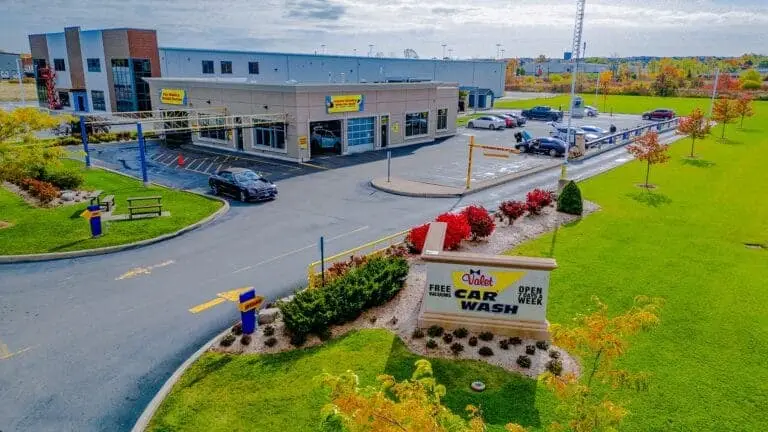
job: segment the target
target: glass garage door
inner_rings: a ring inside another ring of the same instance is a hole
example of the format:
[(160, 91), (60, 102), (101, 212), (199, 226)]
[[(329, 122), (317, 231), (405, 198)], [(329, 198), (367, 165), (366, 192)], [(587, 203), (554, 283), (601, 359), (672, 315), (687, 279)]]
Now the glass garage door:
[(366, 118), (356, 118), (347, 120), (347, 147), (349, 153), (359, 152), (373, 150), (375, 137), (375, 117), (368, 117)]

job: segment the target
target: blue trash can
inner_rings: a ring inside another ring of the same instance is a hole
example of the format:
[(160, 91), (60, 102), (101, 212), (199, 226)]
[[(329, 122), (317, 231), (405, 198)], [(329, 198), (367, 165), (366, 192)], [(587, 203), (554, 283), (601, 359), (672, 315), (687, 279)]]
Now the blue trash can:
[(102, 234), (101, 217), (101, 209), (100, 205), (91, 205), (86, 208), (91, 214), (89, 220), (92, 237), (98, 237)]

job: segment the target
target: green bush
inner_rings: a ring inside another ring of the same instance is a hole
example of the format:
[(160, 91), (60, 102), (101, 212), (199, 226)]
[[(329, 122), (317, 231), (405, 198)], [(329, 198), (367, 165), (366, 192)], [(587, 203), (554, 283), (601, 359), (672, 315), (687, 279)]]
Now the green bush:
[(480, 348), (478, 352), (481, 356), (488, 357), (493, 355), (494, 354), (492, 349), (490, 347), (484, 346)]
[(310, 333), (323, 334), (330, 325), (341, 324), (355, 319), (366, 309), (386, 303), (402, 288), (409, 269), (407, 261), (401, 257), (374, 257), (361, 266), (353, 268), (343, 275), (318, 289), (308, 289), (300, 292), (289, 302), (279, 302), (278, 307), (283, 315), (286, 328), (291, 331), (298, 340)]
[(525, 368), (530, 368), (530, 367), (532, 363), (531, 359), (527, 356), (523, 355), (521, 355), (517, 358), (516, 362), (520, 367)]
[(440, 337), (444, 332), (444, 331), (443, 327), (436, 325), (432, 325), (434, 326), (429, 327), (427, 331), (427, 334), (431, 337)]
[(235, 335), (231, 334), (227, 334), (220, 342), (220, 345), (224, 347), (228, 347), (232, 345), (236, 339)]
[(44, 173), (42, 180), (49, 182), (61, 189), (66, 190), (71, 190), (78, 189), (84, 182), (84, 177), (80, 172), (74, 169), (60, 169)]
[(741, 84), (741, 88), (744, 90), (757, 90), (761, 89), (761, 82), (757, 81), (750, 80), (746, 81), (745, 81)]
[(272, 347), (277, 344), (278, 340), (274, 337), (271, 337), (264, 341), (265, 346), (270, 347)]
[(580, 189), (574, 181), (570, 181), (563, 189), (557, 201), (557, 211), (574, 215), (581, 215), (583, 212), (583, 203)]
[(418, 328), (413, 331), (412, 336), (413, 339), (419, 339), (424, 337), (425, 335), (424, 331)]
[(561, 374), (563, 370), (563, 365), (561, 360), (557, 359), (553, 359), (546, 363), (546, 369), (553, 374), (557, 376), (561, 375)]
[(426, 347), (429, 349), (434, 349), (438, 347), (438, 345), (436, 341), (432, 339), (429, 339), (426, 344)]
[(468, 330), (466, 328), (460, 327), (462, 328), (458, 328), (453, 331), (453, 334), (456, 338), (461, 339), (465, 338), (468, 334)]
[(444, 333), (442, 337), (443, 341), (447, 344), (449, 344), (453, 342), (453, 336), (449, 333)]
[(486, 331), (479, 333), (479, 338), (484, 341), (489, 341), (493, 340), (494, 336), (493, 333)]
[(450, 348), (453, 353), (453, 354), (457, 355), (464, 350), (464, 346), (460, 343), (458, 342), (454, 342), (450, 347)]
[(477, 345), (478, 344), (478, 340), (477, 337), (473, 336), (471, 337), (470, 337), (468, 342), (469, 346), (473, 346), (473, 347)]
[(544, 340), (540, 340), (535, 342), (535, 344), (537, 348), (541, 350), (545, 350), (545, 351), (549, 349), (549, 342)]

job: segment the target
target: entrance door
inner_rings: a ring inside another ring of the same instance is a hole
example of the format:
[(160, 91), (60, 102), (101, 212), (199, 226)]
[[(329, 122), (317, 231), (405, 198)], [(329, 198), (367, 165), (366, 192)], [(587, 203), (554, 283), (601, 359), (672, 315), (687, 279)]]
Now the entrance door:
[(242, 122), (241, 118), (237, 117), (234, 122), (239, 126), (235, 128), (235, 137), (237, 149), (240, 151), (244, 151), (244, 145), (243, 128), (240, 126)]
[(381, 147), (384, 148), (388, 146), (388, 132), (389, 128), (388, 121), (389, 115), (382, 115), (380, 121), (380, 131)]

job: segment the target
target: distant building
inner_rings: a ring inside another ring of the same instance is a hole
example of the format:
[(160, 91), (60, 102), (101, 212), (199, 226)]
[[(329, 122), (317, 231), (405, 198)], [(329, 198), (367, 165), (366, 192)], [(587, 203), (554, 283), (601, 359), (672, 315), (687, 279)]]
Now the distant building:
[[(521, 66), (525, 72), (525, 75), (541, 76), (545, 77), (551, 74), (557, 74), (570, 73), (573, 67), (573, 62), (557, 59), (555, 60), (549, 60), (545, 62), (539, 63), (533, 60), (522, 61)], [(599, 64), (579, 63), (578, 68), (578, 72), (597, 73), (610, 69), (612, 67), (607, 64)]]
[(497, 60), (450, 60), (394, 58), (285, 53), (160, 47), (161, 72), (163, 77), (192, 78), (243, 78), (253, 83), (268, 84), (302, 83), (315, 84), (423, 82), (427, 81), (442, 82), (457, 82), (461, 88), (483, 96), (469, 99), (471, 109), (476, 100), (481, 107), (491, 106), (494, 98), (502, 97), (504, 93), (506, 62)]
[(18, 61), (20, 58), (20, 54), (16, 53), (0, 52), (0, 74), (4, 78), (18, 78)]
[(156, 32), (152, 30), (125, 28), (81, 31), (79, 27), (67, 27), (64, 32), (29, 35), (33, 68), (36, 78), (38, 100), (41, 106), (49, 106), (45, 80), (41, 78), (40, 69), (49, 67), (55, 70), (55, 92), (63, 110), (84, 112), (135, 111), (151, 110), (149, 87), (142, 77), (160, 77), (160, 67)]

